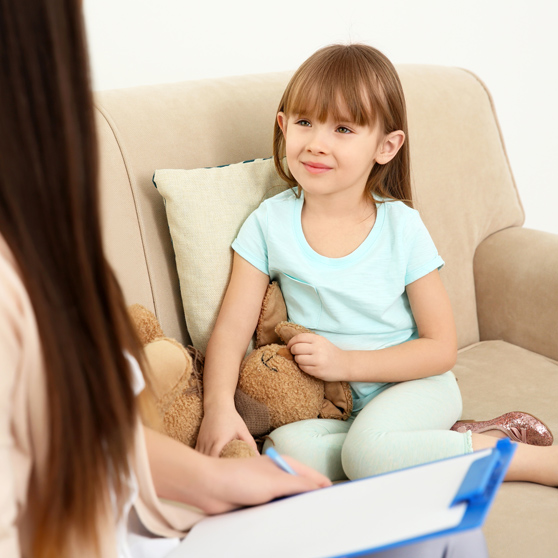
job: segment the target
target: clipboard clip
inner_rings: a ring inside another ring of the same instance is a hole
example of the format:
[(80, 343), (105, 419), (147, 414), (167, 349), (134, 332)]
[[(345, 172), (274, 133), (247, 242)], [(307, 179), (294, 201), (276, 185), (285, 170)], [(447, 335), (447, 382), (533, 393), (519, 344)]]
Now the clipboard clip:
[(501, 483), (517, 445), (505, 437), (497, 442), (496, 446), (486, 457), (479, 459), (472, 463), (466, 475), (451, 504), (453, 506), (465, 502), (472, 504), (484, 504), (490, 501)]

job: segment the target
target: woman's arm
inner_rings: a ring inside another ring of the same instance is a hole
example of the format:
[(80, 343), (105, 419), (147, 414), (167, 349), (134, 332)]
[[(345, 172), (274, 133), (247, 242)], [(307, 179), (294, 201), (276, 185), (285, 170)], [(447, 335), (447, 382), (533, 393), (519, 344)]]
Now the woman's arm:
[(204, 370), (204, 416), (198, 437), (196, 449), (208, 455), (217, 456), (226, 443), (233, 439), (241, 439), (256, 446), (244, 422), (238, 414), (234, 405), (234, 393), (237, 385), (240, 365), (257, 324), (262, 302), (269, 282), (269, 277), (235, 253), (230, 281), (212, 334), (207, 349)]
[(221, 513), (241, 506), (260, 504), (278, 497), (303, 492), (331, 485), (330, 481), (319, 473), (285, 456), (285, 458), (298, 474), (294, 476), (282, 471), (266, 456), (238, 459), (220, 459), (204, 455), (177, 441), (143, 426), (151, 472), (157, 495), (164, 498), (194, 506), (209, 514)]
[(416, 379), (444, 373), (455, 365), (457, 354), (457, 339), (451, 304), (437, 269), (407, 286), (407, 292), (412, 312), (418, 328), (419, 338), (385, 349), (366, 351), (344, 351), (336, 347), (323, 337), (312, 334), (300, 334), (293, 338), (288, 346), (302, 370), (314, 376), (327, 380), (337, 380), (375, 382), (398, 382)]

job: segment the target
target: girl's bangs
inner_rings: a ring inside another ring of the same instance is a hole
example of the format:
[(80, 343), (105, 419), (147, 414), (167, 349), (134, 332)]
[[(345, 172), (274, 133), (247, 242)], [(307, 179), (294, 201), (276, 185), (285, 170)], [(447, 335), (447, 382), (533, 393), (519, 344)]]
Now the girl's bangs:
[(330, 75), (326, 73), (318, 76), (305, 76), (293, 83), (289, 98), (286, 100), (284, 110), (287, 115), (303, 115), (324, 122), (330, 117), (339, 122), (351, 122), (361, 126), (375, 126), (377, 116), (373, 108), (376, 104), (374, 93), (364, 80), (356, 78), (352, 75)]

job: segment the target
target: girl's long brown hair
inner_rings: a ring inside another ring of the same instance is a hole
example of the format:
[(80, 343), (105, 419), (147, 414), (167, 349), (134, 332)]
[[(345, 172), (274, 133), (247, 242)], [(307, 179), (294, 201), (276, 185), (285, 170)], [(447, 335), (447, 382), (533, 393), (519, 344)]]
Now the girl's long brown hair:
[(99, 220), (97, 150), (84, 28), (80, 0), (0, 0), (0, 230), (15, 255), (33, 306), (41, 340), (46, 373), (49, 451), (43, 482), (27, 495), (32, 522), (32, 557), (68, 557), (67, 541), (70, 535), (86, 547), (99, 547), (98, 519), (102, 513), (113, 514), (107, 494), (113, 489), (120, 505), (126, 496), (126, 478), (129, 473), (128, 457), (132, 447), (136, 408), (131, 378), (123, 349), (140, 358), (135, 334), (127, 316), (122, 294), (103, 253)]
[[(378, 202), (376, 197), (401, 200), (412, 206), (409, 141), (405, 100), (403, 90), (397, 73), (392, 63), (379, 51), (371, 46), (360, 44), (332, 45), (318, 50), (300, 66), (291, 79), (279, 104), (278, 111), (288, 116), (293, 114), (311, 116), (323, 122), (330, 115), (337, 119), (344, 119), (347, 115), (341, 113), (342, 109), (348, 110), (350, 118), (358, 125), (381, 126), (385, 135), (400, 129), (405, 133), (405, 142), (393, 159), (385, 165), (375, 164), (368, 178), (366, 190), (372, 200)], [(276, 121), (273, 139), (273, 150), (276, 169), (280, 176), (292, 187), (299, 186), (290, 172), (284, 165), (285, 143), (282, 131)]]

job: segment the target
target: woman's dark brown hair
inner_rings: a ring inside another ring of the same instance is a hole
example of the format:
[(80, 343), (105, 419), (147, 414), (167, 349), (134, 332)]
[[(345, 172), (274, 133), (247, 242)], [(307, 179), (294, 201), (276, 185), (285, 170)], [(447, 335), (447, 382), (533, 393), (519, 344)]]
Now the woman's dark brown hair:
[[(397, 72), (388, 58), (375, 48), (361, 44), (346, 45), (332, 45), (318, 50), (300, 66), (291, 79), (279, 104), (278, 111), (286, 114), (313, 117), (323, 122), (330, 116), (339, 119), (344, 119), (343, 111), (348, 110), (350, 118), (358, 125), (381, 126), (385, 135), (398, 130), (405, 132), (405, 142), (394, 158), (386, 164), (374, 164), (365, 189), (372, 200), (379, 198), (402, 200), (412, 207), (409, 144), (405, 97)], [(288, 169), (284, 167), (285, 143), (282, 131), (276, 121), (273, 139), (273, 150), (276, 169), (281, 177), (292, 187), (299, 186)]]
[(32, 557), (68, 557), (66, 542), (70, 536), (86, 547), (98, 545), (98, 517), (113, 512), (108, 496), (113, 489), (120, 507), (127, 495), (128, 457), (132, 447), (136, 410), (129, 369), (122, 349), (139, 358), (138, 345), (124, 305), (122, 294), (103, 253), (99, 220), (97, 150), (84, 27), (80, 0), (0, 0), (0, 232), (11, 247), (22, 273), (36, 315), (46, 371), (49, 451), (43, 482), (32, 486), (27, 499), (32, 520)]

